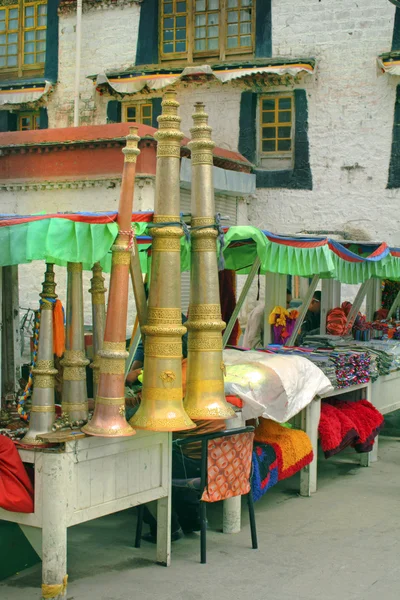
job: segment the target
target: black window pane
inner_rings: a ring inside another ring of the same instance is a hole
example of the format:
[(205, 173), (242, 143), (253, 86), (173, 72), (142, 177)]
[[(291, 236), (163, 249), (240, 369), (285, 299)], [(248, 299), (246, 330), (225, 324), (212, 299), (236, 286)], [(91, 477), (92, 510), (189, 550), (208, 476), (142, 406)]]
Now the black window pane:
[(274, 110), (275, 108), (275, 100), (273, 99), (263, 99), (263, 110)]
[(278, 120), (280, 123), (291, 122), (291, 113), (290, 111), (286, 111), (284, 112), (279, 112)]
[(291, 107), (291, 98), (280, 98), (279, 101), (279, 108), (280, 110), (285, 109), (290, 109)]
[(278, 137), (281, 138), (290, 138), (291, 136), (291, 127), (279, 127), (278, 130)]
[(279, 140), (278, 143), (278, 151), (290, 151), (291, 149), (291, 140)]
[(275, 150), (275, 141), (263, 141), (262, 144), (262, 151), (265, 152), (274, 152)]
[(273, 123), (275, 119), (275, 113), (273, 112), (265, 112), (263, 113), (262, 114), (262, 123)]
[(276, 138), (276, 128), (274, 127), (270, 127), (266, 128), (264, 127), (262, 131), (262, 135), (263, 139), (265, 138), (269, 139), (273, 138), (272, 139)]

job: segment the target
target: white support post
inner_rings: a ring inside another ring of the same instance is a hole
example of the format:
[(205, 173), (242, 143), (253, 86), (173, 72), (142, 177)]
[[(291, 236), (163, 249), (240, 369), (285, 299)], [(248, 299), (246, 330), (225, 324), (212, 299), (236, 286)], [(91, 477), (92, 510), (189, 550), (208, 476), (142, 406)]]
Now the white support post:
[(20, 379), (21, 359), (20, 331), (19, 308), (18, 279), (18, 266), (9, 266), (2, 269), (2, 348), (3, 356), (7, 357), (7, 361), (2, 365), (2, 384), (4, 393), (15, 392), (18, 388), (18, 380)]
[(312, 444), (314, 456), (312, 462), (300, 471), (300, 495), (303, 496), (308, 497), (317, 491), (317, 474), (318, 452), (318, 429), (321, 411), (321, 399), (317, 397), (301, 412), (302, 428), (310, 438)]
[(3, 369), (2, 363), (3, 357), (2, 351), (3, 341), (3, 269), (4, 268), (0, 267), (0, 409), (3, 408), (2, 405), (3, 387), (2, 375)]
[(245, 283), (242, 289), (241, 293), (234, 310), (224, 332), (223, 337), (223, 348), (225, 348), (229, 339), (235, 323), (249, 291), (253, 281), (260, 267), (260, 259), (257, 257), (248, 275)]
[(43, 515), (42, 530), (42, 591), (45, 592), (45, 586), (51, 586), (51, 597), (57, 600), (65, 600), (67, 596), (67, 538), (68, 490), (72, 477), (70, 472), (72, 465), (70, 458), (66, 453), (60, 454), (56, 457), (54, 453), (43, 452), (43, 504), (42, 511)]
[(387, 319), (391, 319), (397, 308), (400, 304), (400, 291), (399, 291), (389, 311)]
[[(237, 497), (230, 498), (223, 501), (223, 533), (230, 534), (239, 533), (241, 529), (241, 496), (235, 496)], [(237, 429), (245, 425), (241, 412), (236, 412), (237, 417), (227, 421), (226, 425), (226, 429)]]
[(303, 303), (292, 334), (287, 343), (288, 346), (293, 346), (299, 333), (310, 304), (316, 289), (319, 282), (319, 275), (315, 275), (313, 278), (303, 302)]
[(171, 505), (172, 493), (171, 489), (172, 481), (172, 433), (168, 433), (168, 458), (165, 465), (163, 465), (163, 481), (166, 482), (167, 488), (167, 496), (162, 498), (157, 501), (157, 563), (163, 566), (170, 566), (171, 558)]
[(265, 347), (272, 342), (272, 331), (269, 322), (269, 315), (276, 306), (281, 306), (286, 308), (286, 302), (287, 276), (273, 273), (266, 273), (265, 278), (265, 299), (264, 322), (264, 336), (263, 345)]
[(375, 312), (380, 309), (381, 305), (382, 293), (382, 285), (380, 279), (372, 279), (372, 283), (367, 292), (366, 303), (366, 316), (368, 321), (372, 321), (374, 316)]
[(320, 321), (320, 331), (321, 335), (326, 334), (326, 323), (327, 315), (330, 310), (339, 306), (340, 304), (340, 282), (332, 279), (323, 279), (322, 282), (321, 314)]
[(354, 301), (351, 309), (347, 317), (346, 327), (346, 331), (350, 332), (354, 323), (356, 317), (360, 309), (365, 296), (367, 293), (372, 283), (371, 278), (361, 285)]

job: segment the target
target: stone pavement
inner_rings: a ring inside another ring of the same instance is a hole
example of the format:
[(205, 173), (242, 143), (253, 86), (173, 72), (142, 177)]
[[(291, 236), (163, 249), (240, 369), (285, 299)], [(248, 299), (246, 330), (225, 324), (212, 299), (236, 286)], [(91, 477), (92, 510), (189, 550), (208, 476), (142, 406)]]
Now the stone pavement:
[[(298, 476), (280, 483), (255, 505), (260, 550), (251, 550), (247, 513), (243, 511), (242, 533), (228, 536), (218, 532), (222, 517), (221, 506), (214, 506), (209, 515), (210, 529), (208, 536), (208, 565), (199, 564), (199, 541), (196, 533), (173, 544), (172, 565), (168, 569), (154, 564), (155, 548), (144, 542), (140, 550), (133, 548), (135, 525), (135, 510), (130, 510), (71, 528), (69, 532), (68, 570), (69, 574), (68, 600), (125, 600), (129, 598), (144, 600), (208, 600), (215, 597), (221, 600), (243, 600), (247, 598), (275, 600), (396, 600), (400, 597), (400, 439), (380, 436), (379, 461), (368, 468), (359, 467), (353, 450), (327, 461), (322, 456), (319, 465), (319, 490), (311, 499), (298, 497)], [(0, 583), (0, 600), (38, 599), (41, 580), (40, 564)]]

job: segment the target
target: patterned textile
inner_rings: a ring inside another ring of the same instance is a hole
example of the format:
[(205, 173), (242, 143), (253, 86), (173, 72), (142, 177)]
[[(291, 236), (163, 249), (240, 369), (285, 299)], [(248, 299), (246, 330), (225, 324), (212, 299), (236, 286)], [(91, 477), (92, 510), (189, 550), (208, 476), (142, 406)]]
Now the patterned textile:
[(260, 418), (260, 423), (255, 432), (255, 441), (272, 445), (276, 453), (278, 467), (279, 481), (291, 476), (309, 464), (313, 459), (313, 451), (311, 442), (307, 434), (301, 430), (289, 429), (269, 419)]
[(253, 453), (253, 471), (251, 483), (253, 499), (255, 501), (259, 500), (266, 492), (278, 482), (278, 463), (274, 447), (268, 444), (255, 443)]
[(204, 491), (201, 500), (208, 502), (214, 502), (240, 495), (248, 494), (250, 490), (250, 475), (252, 460), (252, 454), (254, 433), (252, 432), (213, 439), (208, 442), (208, 463), (207, 467), (208, 483)]

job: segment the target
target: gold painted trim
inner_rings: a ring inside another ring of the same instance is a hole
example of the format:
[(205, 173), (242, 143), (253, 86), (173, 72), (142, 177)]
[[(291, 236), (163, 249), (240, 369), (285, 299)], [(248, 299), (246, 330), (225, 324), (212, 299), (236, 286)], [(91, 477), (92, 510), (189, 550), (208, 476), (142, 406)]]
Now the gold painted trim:
[(43, 413), (55, 412), (55, 408), (54, 403), (53, 405), (45, 406), (32, 405), (30, 411), (30, 412)]
[(88, 411), (88, 402), (78, 403), (70, 403), (66, 401), (62, 401), (62, 406), (63, 412), (79, 411), (81, 410)]
[(129, 250), (113, 250), (112, 253), (112, 265), (121, 265), (128, 266), (130, 265), (131, 257), (131, 251)]
[(107, 398), (98, 396), (97, 398), (96, 396), (95, 403), (98, 404), (108, 406), (114, 406), (125, 405), (125, 398)]
[(155, 342), (146, 337), (145, 346), (145, 354), (147, 357), (162, 358), (182, 358), (182, 342), (171, 342), (163, 343), (160, 341)]
[(66, 381), (82, 381), (86, 380), (86, 368), (84, 367), (65, 367), (64, 369), (63, 376), (63, 380)]
[(40, 376), (40, 377), (34, 380), (34, 388), (46, 389), (50, 389), (55, 387), (55, 380), (54, 376)]
[(126, 346), (125, 342), (104, 341), (103, 343), (102, 352), (118, 352), (125, 353), (126, 351)]
[(71, 273), (82, 273), (83, 269), (82, 263), (76, 263), (68, 262), (67, 265), (67, 271)]
[(142, 394), (142, 402), (151, 401), (182, 401), (183, 397), (182, 387), (169, 389), (168, 388), (160, 387), (158, 388), (149, 388), (143, 389)]
[(102, 356), (100, 364), (100, 374), (120, 375), (125, 373), (125, 360), (120, 358), (116, 359), (104, 358)]

